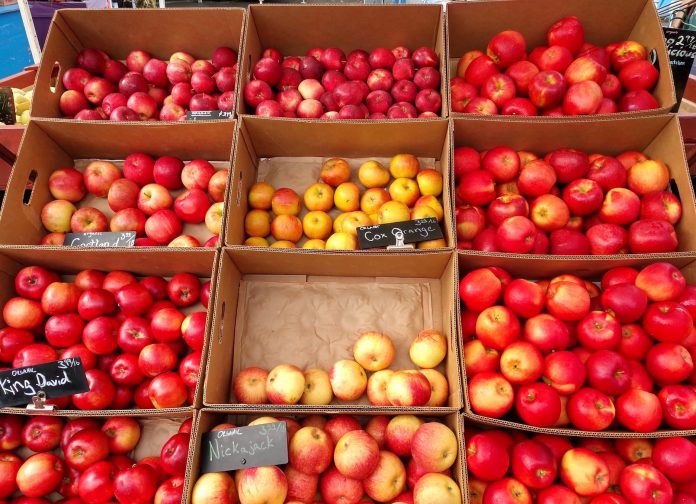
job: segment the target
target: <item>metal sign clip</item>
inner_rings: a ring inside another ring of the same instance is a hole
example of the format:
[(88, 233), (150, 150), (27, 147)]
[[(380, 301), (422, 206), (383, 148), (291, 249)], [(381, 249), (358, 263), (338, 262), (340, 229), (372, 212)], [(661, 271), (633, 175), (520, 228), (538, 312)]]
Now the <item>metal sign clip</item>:
[(413, 244), (404, 244), (404, 232), (400, 229), (396, 228), (391, 231), (394, 236), (396, 241), (396, 244), (387, 246), (387, 250), (398, 249), (413, 249), (415, 248)]
[(46, 405), (45, 400), (47, 399), (46, 395), (44, 391), (39, 391), (36, 395), (32, 397), (32, 404), (27, 405), (26, 409), (36, 411), (53, 411), (55, 407), (54, 405)]

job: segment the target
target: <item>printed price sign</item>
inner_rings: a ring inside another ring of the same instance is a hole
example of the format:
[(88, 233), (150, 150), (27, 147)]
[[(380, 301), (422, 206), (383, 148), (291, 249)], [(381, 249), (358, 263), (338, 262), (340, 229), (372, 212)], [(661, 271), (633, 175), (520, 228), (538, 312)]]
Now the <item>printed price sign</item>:
[(431, 240), (442, 239), (443, 237), (442, 231), (436, 219), (431, 217), (422, 219), (394, 223), (369, 226), (365, 226), (357, 228), (359, 244), (361, 249), (399, 245)]
[(202, 438), (201, 471), (205, 473), (228, 471), (245, 468), (286, 464), (288, 460), (288, 450), (287, 427), (285, 422), (276, 422), (262, 425), (237, 428), (205, 433)]
[(49, 398), (58, 398), (88, 391), (89, 389), (84, 369), (79, 358), (68, 358), (62, 360), (31, 366), (13, 369), (0, 372), (0, 407), (23, 405), (32, 403), (32, 398), (42, 392)]
[(186, 111), (186, 120), (197, 121), (228, 119), (232, 118), (232, 111), (225, 111), (216, 110), (212, 111)]
[(674, 82), (678, 108), (682, 98), (689, 77), (696, 53), (696, 32), (693, 31), (663, 27), (667, 50)]
[(133, 247), (136, 236), (135, 232), (129, 231), (127, 232), (99, 232), (77, 233), (67, 233), (65, 236), (64, 245), (76, 247), (93, 247), (102, 248), (125, 247)]

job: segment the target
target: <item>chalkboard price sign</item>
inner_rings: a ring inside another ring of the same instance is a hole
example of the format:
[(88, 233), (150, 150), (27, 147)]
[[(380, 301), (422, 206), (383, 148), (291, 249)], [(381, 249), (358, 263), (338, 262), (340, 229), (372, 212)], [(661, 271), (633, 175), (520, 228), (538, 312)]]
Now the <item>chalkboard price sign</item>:
[(125, 247), (133, 247), (135, 243), (136, 233), (131, 231), (126, 232), (99, 232), (77, 233), (66, 233), (63, 245), (77, 247), (93, 247), (102, 248)]
[(58, 398), (88, 391), (89, 389), (84, 369), (79, 358), (68, 358), (61, 360), (37, 365), (18, 368), (0, 372), (0, 407), (23, 405), (32, 403), (32, 398), (42, 392), (49, 398)]
[(186, 111), (186, 120), (197, 121), (217, 120), (226, 119), (231, 119), (232, 115), (232, 111), (226, 111), (215, 110), (211, 111)]
[(205, 433), (202, 440), (201, 471), (205, 473), (228, 471), (245, 468), (286, 464), (288, 460), (288, 452), (287, 427), (285, 421), (266, 424), (237, 428)]
[(383, 224), (370, 226), (365, 226), (357, 228), (360, 249), (401, 245), (431, 240), (442, 239), (443, 237), (442, 231), (435, 218), (426, 218), (422, 219), (387, 224)]
[(663, 27), (667, 50), (674, 82), (677, 101), (677, 109), (681, 101), (689, 77), (696, 53), (696, 32), (687, 30)]

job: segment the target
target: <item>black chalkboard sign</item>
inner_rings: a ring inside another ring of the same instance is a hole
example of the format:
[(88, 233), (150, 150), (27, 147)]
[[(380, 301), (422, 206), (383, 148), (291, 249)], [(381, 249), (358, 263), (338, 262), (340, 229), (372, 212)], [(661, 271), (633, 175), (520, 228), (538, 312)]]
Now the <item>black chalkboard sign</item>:
[(673, 77), (677, 101), (677, 110), (681, 101), (685, 88), (687, 84), (696, 53), (696, 32), (688, 30), (663, 27), (667, 50)]
[(394, 223), (360, 227), (357, 230), (360, 249), (364, 249), (402, 244), (414, 243), (424, 241), (442, 239), (443, 237), (442, 231), (436, 219), (431, 217), (422, 219), (406, 221)]
[(222, 111), (218, 110), (206, 111), (190, 111), (190, 110), (186, 112), (186, 120), (197, 121), (217, 120), (226, 119), (231, 119), (232, 115), (232, 111)]
[(49, 398), (58, 398), (88, 391), (89, 389), (85, 374), (80, 358), (69, 358), (37, 365), (18, 368), (0, 372), (0, 407), (32, 404), (32, 398), (42, 392)]
[(78, 233), (66, 233), (64, 242), (64, 246), (83, 247), (111, 248), (113, 247), (133, 247), (135, 242), (136, 232), (128, 231), (130, 232), (100, 232)]
[(205, 433), (202, 438), (201, 471), (205, 473), (228, 471), (244, 468), (277, 465), (288, 463), (288, 451), (287, 428), (285, 421), (266, 424), (237, 428)]

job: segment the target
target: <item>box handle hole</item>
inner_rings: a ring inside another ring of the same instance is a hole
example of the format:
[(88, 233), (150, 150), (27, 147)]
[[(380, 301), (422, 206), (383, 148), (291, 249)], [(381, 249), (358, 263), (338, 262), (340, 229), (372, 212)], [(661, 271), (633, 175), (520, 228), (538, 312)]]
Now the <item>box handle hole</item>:
[(237, 207), (241, 207), (242, 187), (243, 174), (241, 171), (239, 174), (239, 178), (237, 187), (236, 202)]
[(33, 195), (33, 191), (35, 186), (35, 182), (38, 174), (36, 170), (31, 170), (25, 186), (23, 197), (23, 204), (28, 206), (30, 203)]
[(224, 301), (223, 301), (221, 305), (220, 316), (220, 324), (218, 330), (218, 344), (222, 344), (224, 331), (224, 321), (226, 305)]
[(61, 72), (60, 64), (57, 62), (55, 62), (52, 69), (50, 78), (49, 83), (50, 92), (55, 93), (57, 92), (59, 81), (59, 76)]

